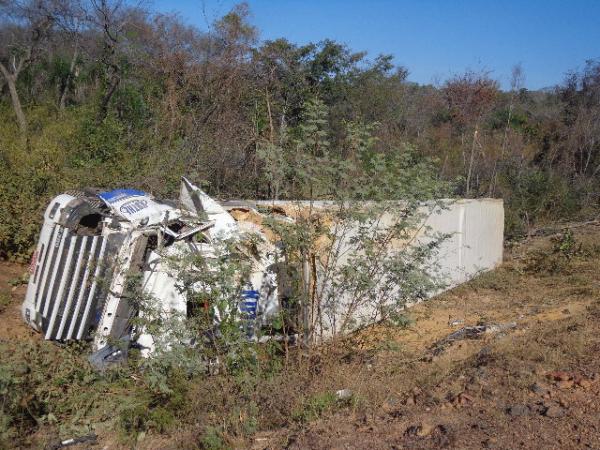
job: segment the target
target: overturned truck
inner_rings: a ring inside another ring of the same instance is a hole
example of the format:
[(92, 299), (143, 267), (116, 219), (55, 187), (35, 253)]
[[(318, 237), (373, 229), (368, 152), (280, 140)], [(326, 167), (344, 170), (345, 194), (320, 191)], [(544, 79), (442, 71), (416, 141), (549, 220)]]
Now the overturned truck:
[[(90, 190), (68, 192), (55, 197), (47, 207), (38, 244), (30, 265), (30, 278), (22, 312), (24, 320), (47, 339), (57, 341), (92, 340), (95, 353), (93, 361), (101, 366), (104, 360), (113, 357), (122, 350), (114, 346), (115, 342), (129, 341), (132, 336), (132, 317), (141, 313), (129, 299), (130, 280), (136, 276), (146, 294), (160, 300), (163, 311), (187, 315), (188, 303), (184, 294), (177, 286), (177, 275), (167, 268), (166, 259), (190, 250), (210, 259), (215, 239), (238, 239), (244, 228), (219, 204), (187, 180), (183, 178), (179, 202), (161, 201), (144, 192), (130, 189), (121, 189), (105, 192)], [(277, 313), (280, 304), (273, 264), (275, 247), (271, 246), (252, 261), (252, 269), (239, 305), (258, 323)], [(145, 357), (154, 351), (154, 337), (138, 330), (136, 341)]]
[[(67, 192), (54, 198), (47, 207), (37, 248), (31, 260), (29, 285), (22, 310), (24, 320), (47, 339), (59, 341), (82, 340), (92, 341), (93, 352), (92, 362), (100, 366), (122, 355), (123, 346), (115, 347), (114, 342), (128, 343), (134, 340), (144, 356), (149, 356), (154, 350), (156, 336), (142, 330), (134, 330), (133, 317), (143, 313), (130, 300), (130, 281), (133, 275), (144, 292), (160, 301), (162, 310), (185, 317), (193, 311), (178, 282), (178, 278), (168, 266), (167, 259), (189, 252), (210, 258), (214, 255), (215, 244), (226, 239), (237, 241), (246, 233), (253, 233), (260, 242), (261, 251), (248, 254), (251, 266), (240, 295), (238, 308), (252, 321), (251, 328), (265, 324), (287, 307), (288, 281), (281, 273), (281, 248), (262, 225), (258, 209), (269, 207), (283, 212), (279, 217), (287, 221), (297, 220), (298, 214), (285, 214), (286, 209), (311, 207), (326, 211), (331, 206), (326, 203), (278, 202), (244, 202), (240, 205), (219, 203), (184, 178), (178, 202), (159, 200), (144, 192), (130, 189), (119, 189), (111, 191), (87, 190)], [(465, 281), (482, 271), (494, 268), (502, 261), (503, 202), (489, 199), (452, 202), (423, 218), (427, 227), (447, 235), (436, 254), (437, 264), (444, 271), (448, 288)], [(334, 308), (321, 317), (306, 312), (324, 309), (324, 296), (313, 295), (301, 321), (317, 340), (327, 338), (341, 330), (341, 313)], [(380, 304), (367, 303), (348, 310), (359, 326), (379, 319)], [(324, 265), (315, 257), (307, 290), (315, 293), (329, 282)], [(340, 241), (339, 249), (356, 238), (353, 229)], [(334, 264), (347, 264), (343, 256)], [(250, 330), (248, 339), (256, 338)], [(386, 215), (378, 221), (385, 224)], [(214, 317), (216, 327), (220, 318)]]

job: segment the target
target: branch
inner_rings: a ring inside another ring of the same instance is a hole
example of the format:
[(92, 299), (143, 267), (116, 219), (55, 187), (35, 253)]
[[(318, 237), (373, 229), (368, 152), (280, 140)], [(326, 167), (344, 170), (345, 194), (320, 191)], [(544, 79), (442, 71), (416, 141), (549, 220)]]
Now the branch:
[(559, 234), (559, 230), (574, 229), (589, 226), (600, 226), (600, 217), (592, 220), (581, 222), (573, 223), (557, 224), (545, 227), (539, 227), (531, 231), (529, 238), (536, 236), (546, 236), (552, 234), (556, 235)]
[(3, 75), (7, 80), (11, 75), (8, 70), (0, 60), (0, 73), (1, 71)]

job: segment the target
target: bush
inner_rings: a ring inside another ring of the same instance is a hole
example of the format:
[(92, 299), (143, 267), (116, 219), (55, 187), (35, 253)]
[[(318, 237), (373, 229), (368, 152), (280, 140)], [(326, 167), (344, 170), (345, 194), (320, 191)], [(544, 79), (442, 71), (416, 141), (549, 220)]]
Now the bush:
[(581, 204), (581, 197), (576, 189), (570, 186), (565, 178), (552, 171), (545, 171), (538, 169), (527, 169), (523, 172), (512, 167), (504, 176), (502, 180), (503, 187), (502, 191), (504, 195), (506, 204), (506, 237), (512, 239), (525, 236), (535, 227), (545, 223), (572, 218), (579, 211)]
[(575, 256), (583, 256), (585, 253), (582, 248), (582, 243), (578, 243), (575, 238), (571, 229), (566, 229), (561, 233), (551, 238), (551, 249), (541, 249), (535, 250), (528, 254), (525, 263), (525, 267), (528, 272), (535, 273), (558, 274), (558, 273), (569, 274), (572, 260)]
[(173, 195), (176, 191), (180, 177), (185, 169), (176, 155), (177, 149), (162, 151), (144, 129), (132, 129), (114, 115), (109, 115), (102, 123), (96, 123), (94, 110), (88, 107), (71, 108), (56, 118), (50, 108), (38, 107), (28, 113), (33, 129), (26, 141), (20, 136), (15, 126), (5, 119), (10, 112), (0, 109), (0, 188), (0, 258), (11, 258), (27, 260), (31, 254), (41, 227), (44, 211), (51, 198), (67, 190), (88, 187), (110, 188), (119, 187), (138, 187), (163, 195)]

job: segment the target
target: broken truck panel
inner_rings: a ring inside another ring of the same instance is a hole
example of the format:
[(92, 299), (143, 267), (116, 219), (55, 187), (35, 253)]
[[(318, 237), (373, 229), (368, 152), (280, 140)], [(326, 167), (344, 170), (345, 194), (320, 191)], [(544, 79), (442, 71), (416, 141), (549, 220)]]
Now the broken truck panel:
[(199, 188), (193, 185), (185, 178), (183, 178), (180, 194), (180, 201), (184, 208), (198, 217), (204, 216), (215, 224), (208, 232), (212, 238), (229, 239), (239, 236), (237, 222), (220, 204), (205, 193)]
[(144, 192), (131, 189), (118, 189), (112, 191), (99, 193), (98, 196), (110, 209), (115, 216), (123, 220), (139, 224), (145, 226), (155, 225), (162, 222), (169, 213), (175, 212), (173, 207), (156, 201), (150, 196)]

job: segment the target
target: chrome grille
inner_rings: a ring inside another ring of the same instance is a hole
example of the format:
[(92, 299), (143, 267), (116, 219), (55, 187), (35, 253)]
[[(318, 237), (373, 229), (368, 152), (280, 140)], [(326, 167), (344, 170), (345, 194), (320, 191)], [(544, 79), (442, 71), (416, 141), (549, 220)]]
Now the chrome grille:
[(48, 241), (41, 244), (34, 276), (34, 284), (37, 280), (37, 286), (29, 286), (35, 289), (34, 303), (36, 312), (40, 319), (39, 323), (46, 339), (55, 340), (86, 339), (90, 337), (90, 332), (96, 321), (96, 314), (103, 306), (106, 296), (107, 278), (112, 274), (106, 251), (109, 238), (99, 235), (79, 235), (56, 223), (50, 234)]

